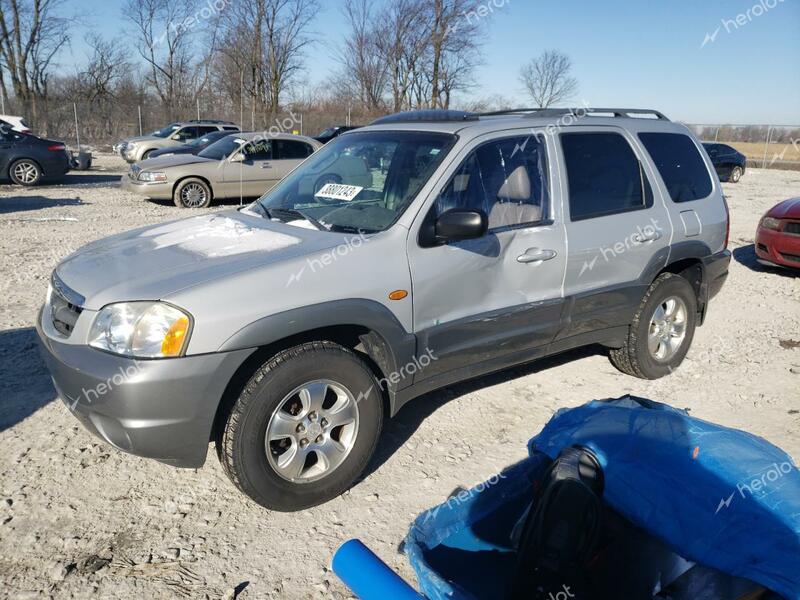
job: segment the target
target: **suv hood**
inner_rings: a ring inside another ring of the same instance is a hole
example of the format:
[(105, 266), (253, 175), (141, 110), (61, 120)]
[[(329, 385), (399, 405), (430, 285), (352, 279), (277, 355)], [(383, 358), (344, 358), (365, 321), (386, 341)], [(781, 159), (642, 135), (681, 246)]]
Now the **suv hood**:
[(56, 267), (56, 273), (65, 284), (85, 298), (85, 308), (95, 311), (112, 302), (161, 299), (178, 291), (245, 270), (264, 267), (282, 261), (325, 250), (342, 242), (343, 235), (298, 227), (231, 210), (209, 215), (199, 216), (142, 228), (93, 242), (68, 257)]

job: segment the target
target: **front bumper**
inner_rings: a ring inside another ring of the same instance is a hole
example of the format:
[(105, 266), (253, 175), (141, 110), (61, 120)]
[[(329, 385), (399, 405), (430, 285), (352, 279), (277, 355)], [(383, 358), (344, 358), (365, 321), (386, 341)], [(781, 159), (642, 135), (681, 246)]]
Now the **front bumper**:
[(759, 227), (757, 233), (755, 243), (755, 251), (759, 261), (769, 264), (800, 269), (800, 235), (791, 234), (780, 231), (776, 231)]
[(160, 461), (177, 467), (198, 468), (205, 462), (215, 414), (226, 387), (236, 371), (254, 350), (250, 349), (162, 360), (135, 360), (106, 353), (84, 345), (68, 344), (49, 337), (43, 332), (40, 313), (37, 322), (37, 331), (43, 356), (59, 395), (75, 416), (90, 432), (123, 451)]
[(122, 189), (139, 195), (143, 197), (155, 199), (171, 200), (173, 195), (172, 192), (172, 183), (168, 182), (159, 183), (143, 182), (131, 179), (128, 175), (123, 175), (121, 181), (121, 187)]

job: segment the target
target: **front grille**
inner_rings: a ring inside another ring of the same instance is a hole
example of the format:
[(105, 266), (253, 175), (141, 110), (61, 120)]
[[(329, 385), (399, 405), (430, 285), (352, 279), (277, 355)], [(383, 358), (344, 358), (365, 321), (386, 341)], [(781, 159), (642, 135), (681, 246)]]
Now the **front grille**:
[(83, 309), (84, 299), (64, 284), (54, 273), (51, 281), (52, 291), (50, 298), (50, 315), (54, 328), (62, 335), (66, 337), (70, 336)]
[(780, 252), (781, 256), (786, 260), (792, 262), (800, 263), (800, 255), (789, 254)]
[(785, 225), (784, 230), (785, 233), (800, 235), (800, 222), (790, 222)]

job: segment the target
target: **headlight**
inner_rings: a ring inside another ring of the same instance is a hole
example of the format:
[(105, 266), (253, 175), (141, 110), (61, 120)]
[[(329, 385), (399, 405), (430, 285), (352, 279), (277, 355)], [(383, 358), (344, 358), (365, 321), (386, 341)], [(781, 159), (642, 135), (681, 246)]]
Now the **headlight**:
[(136, 142), (123, 142), (122, 144), (122, 148), (130, 150), (136, 147)]
[(126, 302), (108, 305), (99, 312), (91, 327), (89, 341), (90, 346), (113, 353), (136, 358), (163, 358), (180, 356), (188, 342), (192, 320), (188, 314), (173, 306), (159, 302)]
[(780, 228), (781, 221), (778, 219), (770, 217), (764, 217), (761, 222), (761, 226), (766, 229), (775, 230), (781, 229)]
[(141, 171), (138, 177), (139, 181), (152, 182), (166, 182), (167, 180), (166, 174), (162, 172), (155, 172)]

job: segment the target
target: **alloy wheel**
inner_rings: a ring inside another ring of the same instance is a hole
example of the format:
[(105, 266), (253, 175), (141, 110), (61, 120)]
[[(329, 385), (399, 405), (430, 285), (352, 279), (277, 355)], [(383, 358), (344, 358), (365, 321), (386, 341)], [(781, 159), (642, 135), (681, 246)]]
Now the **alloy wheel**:
[(652, 357), (659, 361), (668, 361), (677, 353), (686, 338), (688, 314), (685, 302), (677, 296), (670, 296), (657, 307), (650, 321), (648, 332), (648, 349)]
[(37, 179), (39, 174), (38, 169), (35, 164), (27, 161), (23, 161), (16, 164), (13, 171), (16, 180), (23, 184), (33, 184)]
[(195, 208), (203, 206), (207, 198), (207, 192), (199, 183), (189, 183), (182, 188), (180, 192), (181, 201), (187, 208)]
[(328, 475), (343, 463), (355, 444), (359, 422), (359, 412), (357, 402), (352, 393), (342, 385), (330, 380), (316, 380), (297, 387), (284, 397), (271, 417), (267, 426), (265, 438), (265, 449), (270, 465), (281, 478), (296, 483), (309, 483)]

